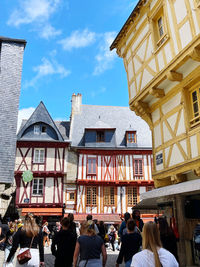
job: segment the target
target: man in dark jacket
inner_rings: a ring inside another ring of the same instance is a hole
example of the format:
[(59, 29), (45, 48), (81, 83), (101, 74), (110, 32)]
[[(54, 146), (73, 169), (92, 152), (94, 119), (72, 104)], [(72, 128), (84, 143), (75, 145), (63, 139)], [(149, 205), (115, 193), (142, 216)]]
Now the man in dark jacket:
[(143, 220), (140, 218), (140, 211), (138, 210), (133, 210), (132, 217), (135, 221), (136, 222), (136, 226), (138, 227), (141, 232), (142, 232), (142, 231), (144, 224)]
[(64, 218), (61, 223), (62, 227), (62, 229), (58, 232), (57, 232), (53, 238), (51, 248), (52, 254), (56, 257), (55, 262), (55, 267), (70, 267), (72, 266), (73, 258), (77, 237), (77, 235), (71, 231), (69, 229), (70, 225), (70, 221), (69, 218)]

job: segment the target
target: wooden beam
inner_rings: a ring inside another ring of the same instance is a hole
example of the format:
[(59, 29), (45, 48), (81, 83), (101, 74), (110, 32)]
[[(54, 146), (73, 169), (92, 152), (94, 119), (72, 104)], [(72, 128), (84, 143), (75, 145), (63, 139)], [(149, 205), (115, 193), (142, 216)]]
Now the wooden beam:
[(153, 88), (150, 89), (149, 94), (150, 94), (157, 98), (161, 98), (165, 96), (165, 93), (163, 89), (161, 89), (153, 87)]
[(191, 59), (195, 61), (200, 61), (200, 49), (198, 48), (194, 48), (190, 54)]
[(180, 73), (173, 71), (169, 71), (167, 74), (167, 79), (171, 81), (182, 81), (183, 77), (184, 76)]

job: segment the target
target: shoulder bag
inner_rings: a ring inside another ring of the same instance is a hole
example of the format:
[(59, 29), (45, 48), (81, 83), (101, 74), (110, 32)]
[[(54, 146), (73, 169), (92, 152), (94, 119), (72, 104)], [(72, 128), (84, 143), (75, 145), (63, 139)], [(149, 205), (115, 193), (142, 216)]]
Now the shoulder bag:
[(30, 248), (31, 248), (34, 237), (33, 235), (30, 245), (30, 247), (26, 250), (19, 254), (18, 253), (17, 259), (19, 263), (19, 264), (23, 264), (29, 261), (32, 257), (30, 252)]

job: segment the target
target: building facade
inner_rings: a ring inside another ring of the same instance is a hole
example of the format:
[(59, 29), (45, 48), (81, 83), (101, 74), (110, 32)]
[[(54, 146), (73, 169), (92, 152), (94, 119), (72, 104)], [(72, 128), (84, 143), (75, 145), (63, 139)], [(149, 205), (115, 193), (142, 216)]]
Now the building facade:
[[(153, 0), (139, 1), (128, 19), (111, 46), (111, 50), (116, 47), (118, 55), (122, 57), (127, 74), (130, 108), (147, 122), (152, 132), (154, 164), (153, 178), (155, 183), (155, 187), (164, 187), (161, 195), (156, 190), (154, 195), (149, 193), (149, 197), (157, 196), (159, 201), (170, 203), (173, 210), (172, 215), (176, 217), (180, 235), (179, 254), (181, 266), (191, 265), (196, 261), (193, 240), (194, 227), (199, 222), (200, 216), (198, 205), (200, 188), (199, 183), (200, 149), (200, 94), (200, 81), (200, 0), (167, 0), (163, 1)], [(190, 215), (187, 209), (190, 204)]]
[(5, 214), (10, 202), (12, 198), (11, 195), (14, 191), (11, 186), (13, 182), (14, 178), (15, 153), (16, 149), (16, 142), (17, 120), (19, 102), (19, 98), (21, 85), (21, 78), (22, 68), (24, 49), (26, 44), (25, 40), (7, 38), (5, 37), (0, 37), (0, 93), (1, 97), (0, 118), (1, 127), (0, 128), (0, 138), (1, 142), (0, 149), (0, 215), (3, 217)]
[(93, 214), (94, 218), (107, 222), (120, 223), (120, 216), (126, 212), (132, 212), (132, 207), (139, 202), (140, 194), (153, 188), (153, 183), (151, 174), (152, 162), (151, 135), (146, 123), (136, 116), (132, 116), (132, 112), (126, 107), (114, 107), (86, 105), (82, 105), (82, 95), (72, 95), (72, 109), (70, 135), (72, 149), (77, 152), (78, 160), (77, 193), (77, 198), (75, 220), (80, 221), (85, 219), (87, 214)]
[[(37, 215), (43, 216), (43, 218), (51, 221), (63, 215), (65, 207), (65, 194), (66, 188), (73, 188), (73, 181), (67, 184), (67, 167), (69, 139), (69, 122), (65, 121), (53, 121), (42, 101), (28, 120), (23, 122), (17, 136), (17, 148), (15, 168), (16, 192), (16, 206), (20, 212), (21, 215), (25, 215), (28, 212), (32, 212)], [(33, 179), (29, 182), (24, 181), (23, 176), (26, 171), (31, 171), (33, 175)], [(71, 202), (71, 210), (66, 207), (66, 211), (74, 210), (74, 201)]]

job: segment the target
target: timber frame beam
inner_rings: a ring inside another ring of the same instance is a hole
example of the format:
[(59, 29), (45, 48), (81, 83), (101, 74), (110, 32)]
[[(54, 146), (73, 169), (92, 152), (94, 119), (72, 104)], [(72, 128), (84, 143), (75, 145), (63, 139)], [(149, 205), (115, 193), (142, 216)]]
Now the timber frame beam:
[(165, 94), (164, 89), (161, 89), (153, 87), (153, 88), (150, 89), (149, 94), (150, 94), (155, 97), (157, 98), (161, 98), (165, 96)]
[(171, 70), (171, 72), (170, 70), (167, 74), (167, 79), (171, 81), (182, 81), (183, 77), (183, 75), (182, 74)]
[(192, 60), (200, 62), (200, 48), (195, 47), (190, 54), (190, 56)]

